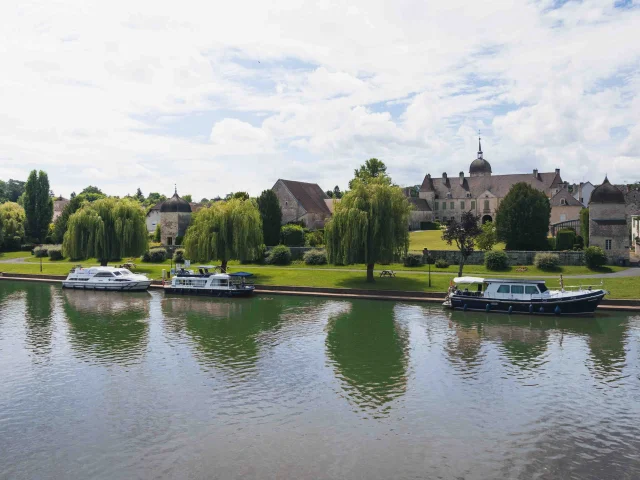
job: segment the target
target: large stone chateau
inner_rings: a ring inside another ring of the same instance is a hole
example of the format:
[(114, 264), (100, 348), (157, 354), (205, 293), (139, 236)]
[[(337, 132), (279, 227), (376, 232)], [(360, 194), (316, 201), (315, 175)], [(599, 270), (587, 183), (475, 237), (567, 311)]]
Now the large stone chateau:
[[(558, 168), (553, 172), (539, 172), (536, 168), (530, 173), (522, 174), (492, 175), (491, 165), (483, 156), (480, 139), (479, 148), (476, 159), (471, 162), (467, 177), (464, 172), (451, 177), (444, 173), (439, 177), (435, 177), (430, 174), (426, 175), (418, 193), (418, 198), (409, 199), (414, 207), (411, 215), (410, 228), (415, 229), (420, 228), (420, 223), (437, 220), (443, 222), (453, 219), (459, 220), (463, 212), (470, 211), (479, 216), (483, 222), (494, 220), (498, 206), (513, 185), (520, 182), (525, 182), (544, 193), (551, 199), (566, 188)], [(558, 204), (565, 206), (570, 200), (566, 200)]]

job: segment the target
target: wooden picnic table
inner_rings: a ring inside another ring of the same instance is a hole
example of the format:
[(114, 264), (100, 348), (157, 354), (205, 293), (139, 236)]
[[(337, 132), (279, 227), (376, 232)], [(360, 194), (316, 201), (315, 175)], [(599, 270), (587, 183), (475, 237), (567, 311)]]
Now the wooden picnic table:
[(384, 277), (386, 276), (391, 277), (395, 277), (395, 272), (391, 270), (382, 270), (380, 273), (380, 277)]

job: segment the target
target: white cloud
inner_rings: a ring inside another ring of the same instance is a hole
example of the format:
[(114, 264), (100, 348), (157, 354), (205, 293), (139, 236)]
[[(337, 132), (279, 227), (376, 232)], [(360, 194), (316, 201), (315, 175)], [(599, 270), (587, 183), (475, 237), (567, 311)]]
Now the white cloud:
[(321, 182), (321, 186), (346, 185), (355, 167), (371, 155), (384, 159), (398, 183), (419, 184), (425, 173), (466, 170), (476, 151), (475, 131), (482, 129), (484, 151), (495, 172), (561, 168), (565, 179), (599, 181), (607, 172), (614, 181), (635, 180), (640, 154), (640, 94), (640, 8), (616, 9), (612, 1), (592, 0), (565, 3), (498, 0), (491, 2), (401, 0), (397, 1), (307, 2), (284, 0), (275, 5), (252, 0), (224, 3), (184, 0), (177, 9), (175, 1), (121, 0), (88, 6), (80, 0), (0, 2), (0, 65), (0, 178), (26, 176), (31, 168), (48, 169), (54, 190), (66, 194), (98, 181), (109, 193), (125, 194), (138, 188), (170, 192), (176, 180), (198, 198), (244, 189), (256, 194), (282, 176)]

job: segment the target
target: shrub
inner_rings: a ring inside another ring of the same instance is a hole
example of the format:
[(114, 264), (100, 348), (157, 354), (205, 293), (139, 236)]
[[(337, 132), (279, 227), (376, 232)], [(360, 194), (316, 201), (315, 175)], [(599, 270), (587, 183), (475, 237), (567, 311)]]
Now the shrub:
[(55, 261), (62, 260), (64, 257), (62, 250), (62, 248), (59, 244), (55, 246), (50, 246), (48, 249), (48, 255), (51, 261)]
[(607, 263), (607, 257), (602, 248), (595, 246), (591, 246), (584, 249), (585, 264), (590, 268), (597, 268), (601, 267)]
[(19, 251), (22, 243), (22, 237), (18, 236), (9, 237), (5, 236), (3, 244), (3, 251)]
[(438, 268), (447, 268), (449, 267), (449, 263), (444, 259), (437, 259), (435, 262), (435, 267)]
[(409, 267), (417, 267), (422, 265), (423, 263), (423, 255), (421, 254), (413, 253), (409, 253), (404, 257), (403, 262), (404, 266)]
[(561, 229), (556, 235), (556, 250), (559, 251), (571, 250), (575, 242), (576, 236), (575, 231), (571, 229)]
[(508, 256), (505, 252), (501, 251), (490, 251), (485, 253), (484, 262), (486, 268), (491, 271), (495, 271), (506, 270), (509, 266), (509, 260)]
[(288, 224), (281, 227), (281, 241), (283, 245), (288, 246), (304, 246), (305, 240), (304, 230), (301, 226), (297, 225)]
[(149, 251), (145, 252), (141, 258), (142, 262), (153, 263), (161, 263), (165, 261), (167, 257), (167, 252), (165, 248), (160, 247), (156, 247), (149, 250)]
[(537, 253), (534, 258), (534, 265), (538, 268), (545, 271), (550, 271), (557, 270), (559, 266), (560, 262), (559, 256), (555, 254), (551, 253)]
[(176, 236), (175, 239), (175, 245), (182, 245), (184, 236)]
[(33, 251), (33, 255), (37, 258), (46, 257), (48, 257), (48, 247), (44, 246), (39, 246), (35, 247)]
[(556, 238), (552, 237), (548, 237), (547, 239), (548, 243), (548, 248), (551, 252), (552, 251), (556, 250)]
[(420, 229), (423, 230), (439, 230), (441, 226), (440, 222), (436, 221), (437, 222), (420, 222)]
[(33, 255), (33, 251), (36, 246), (37, 245), (30, 243), (26, 243), (28, 244), (23, 244), (20, 246), (20, 250), (23, 251), (28, 251), (32, 253)]
[(327, 264), (327, 259), (325, 250), (314, 249), (309, 251), (304, 254), (304, 260), (305, 264), (310, 265), (322, 265)]
[(578, 235), (575, 238), (574, 250), (576, 245), (578, 246), (578, 250), (582, 250), (584, 247), (584, 239), (582, 236)]
[(287, 246), (283, 245), (278, 245), (270, 250), (266, 261), (268, 264), (277, 265), (287, 265), (291, 263), (291, 250)]
[(184, 263), (185, 258), (184, 257), (185, 250), (181, 248), (180, 249), (176, 249), (173, 255), (173, 259), (175, 263)]
[(154, 241), (159, 243), (161, 240), (161, 227), (159, 223), (156, 226), (156, 228), (153, 235), (153, 239)]
[(321, 230), (318, 230), (305, 234), (305, 246), (313, 247), (322, 246), (324, 243), (324, 232)]

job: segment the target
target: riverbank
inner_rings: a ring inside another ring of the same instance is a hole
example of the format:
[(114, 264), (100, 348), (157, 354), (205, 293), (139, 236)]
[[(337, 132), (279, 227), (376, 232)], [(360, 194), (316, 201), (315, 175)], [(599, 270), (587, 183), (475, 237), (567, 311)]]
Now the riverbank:
[[(256, 293), (260, 295), (283, 295), (312, 296), (332, 298), (376, 300), (441, 303), (445, 296), (444, 290), (427, 292), (422, 291), (354, 288), (340, 288), (301, 286), (256, 284)], [(598, 309), (605, 310), (640, 312), (640, 299), (623, 299), (609, 298), (602, 301)], [(9, 281), (25, 281), (60, 283), (67, 277), (56, 275), (0, 273), (0, 280)], [(154, 289), (163, 289), (161, 281), (154, 280), (151, 286)]]

